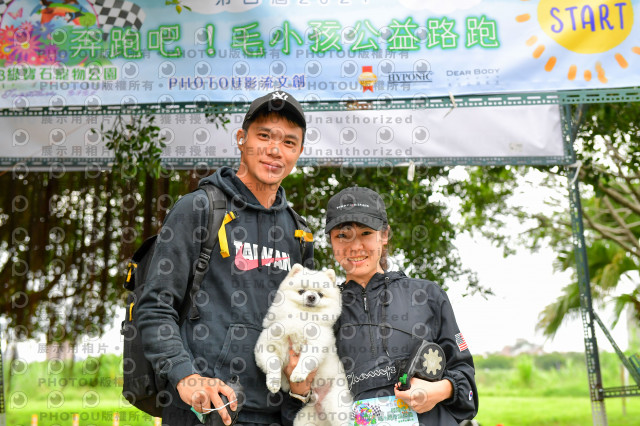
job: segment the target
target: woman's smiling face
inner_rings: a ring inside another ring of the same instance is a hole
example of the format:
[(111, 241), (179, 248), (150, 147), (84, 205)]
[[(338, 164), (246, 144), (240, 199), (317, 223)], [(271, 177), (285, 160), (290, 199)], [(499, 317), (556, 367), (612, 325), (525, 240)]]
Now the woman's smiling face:
[(388, 231), (384, 230), (378, 231), (356, 223), (344, 224), (336, 227), (330, 231), (330, 238), (334, 256), (336, 260), (346, 272), (347, 281), (354, 280), (364, 287), (374, 275), (378, 272), (384, 272), (380, 264), (383, 248), (388, 242)]

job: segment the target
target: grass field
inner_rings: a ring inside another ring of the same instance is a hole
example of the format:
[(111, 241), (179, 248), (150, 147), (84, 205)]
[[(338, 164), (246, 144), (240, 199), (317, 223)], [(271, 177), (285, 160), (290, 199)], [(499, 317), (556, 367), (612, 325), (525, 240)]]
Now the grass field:
[[(506, 397), (492, 396), (482, 397), (479, 389), (480, 401), (480, 409), (476, 420), (483, 426), (494, 426), (500, 424), (507, 426), (581, 426), (593, 424), (591, 414), (591, 403), (589, 397)], [(626, 416), (622, 412), (622, 402), (618, 399), (607, 400), (605, 404), (609, 425), (630, 426), (636, 426), (640, 424), (640, 397), (626, 399)]]
[[(490, 396), (481, 398), (479, 414), (476, 419), (483, 426), (494, 426), (500, 424), (507, 426), (580, 426), (592, 424), (590, 402), (588, 397), (503, 397)], [(113, 426), (113, 413), (118, 412), (120, 416), (120, 426), (154, 426), (154, 420), (136, 410), (119, 407), (119, 402), (105, 400), (97, 407), (90, 409), (83, 408), (81, 403), (65, 403), (64, 409), (50, 411), (45, 404), (35, 404), (28, 409), (9, 413), (7, 424), (14, 426), (31, 426), (31, 414), (40, 413), (38, 426), (72, 425), (72, 417), (76, 412), (80, 417), (80, 425)], [(626, 400), (626, 415), (622, 415), (622, 404), (620, 399), (608, 400), (606, 406), (609, 425), (630, 426), (638, 426), (640, 417), (640, 398)]]
[[(553, 426), (592, 425), (591, 408), (583, 354), (550, 354), (536, 357), (524, 356), (513, 358), (496, 356), (476, 357), (476, 377), (480, 406), (476, 419), (483, 426), (521, 426), (538, 425)], [(113, 413), (119, 413), (119, 426), (154, 426), (154, 419), (131, 407), (120, 395), (121, 359), (114, 355), (104, 355), (99, 358), (90, 359), (62, 367), (44, 363), (33, 363), (26, 366), (12, 366), (10, 388), (6, 390), (7, 426), (30, 426), (33, 414), (38, 414), (38, 426), (72, 426), (74, 414), (79, 414), (79, 426), (113, 426)], [(606, 399), (605, 404), (609, 425), (640, 425), (640, 396), (624, 400), (626, 413), (623, 413), (623, 399)], [(602, 376), (605, 387), (620, 386), (620, 366), (615, 354), (601, 353)], [(5, 384), (9, 384), (9, 368), (5, 368)]]

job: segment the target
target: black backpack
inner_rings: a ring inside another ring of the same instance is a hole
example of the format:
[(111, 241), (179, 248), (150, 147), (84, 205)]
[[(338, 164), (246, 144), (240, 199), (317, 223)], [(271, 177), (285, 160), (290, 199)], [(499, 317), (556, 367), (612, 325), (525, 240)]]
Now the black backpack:
[[(124, 287), (130, 291), (127, 298), (127, 309), (125, 319), (121, 325), (121, 333), (124, 337), (123, 352), (123, 396), (135, 407), (154, 417), (161, 417), (163, 408), (169, 404), (171, 396), (166, 389), (167, 382), (156, 375), (152, 365), (144, 355), (142, 339), (138, 330), (136, 302), (142, 295), (150, 263), (154, 253), (157, 235), (149, 238), (138, 248), (129, 262)], [(218, 230), (221, 226), (227, 211), (227, 199), (224, 193), (213, 184), (205, 183), (200, 185), (199, 189), (204, 189), (209, 200), (209, 208), (207, 238), (203, 243), (193, 277), (188, 289), (189, 297), (184, 300), (179, 316), (179, 326), (183, 323), (188, 316), (191, 321), (199, 318), (199, 313), (195, 301), (195, 295), (199, 292), (201, 284), (208, 267), (212, 251), (218, 239)], [(309, 243), (312, 239), (306, 221), (288, 205), (288, 209), (294, 218), (297, 230), (295, 236), (299, 238), (302, 257), (304, 259)]]

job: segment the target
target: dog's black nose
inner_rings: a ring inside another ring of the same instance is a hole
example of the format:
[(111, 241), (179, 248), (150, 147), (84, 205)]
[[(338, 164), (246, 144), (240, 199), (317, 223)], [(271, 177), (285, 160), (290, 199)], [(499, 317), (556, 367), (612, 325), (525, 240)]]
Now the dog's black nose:
[(316, 302), (317, 296), (314, 294), (312, 294), (307, 296), (307, 303), (312, 304)]

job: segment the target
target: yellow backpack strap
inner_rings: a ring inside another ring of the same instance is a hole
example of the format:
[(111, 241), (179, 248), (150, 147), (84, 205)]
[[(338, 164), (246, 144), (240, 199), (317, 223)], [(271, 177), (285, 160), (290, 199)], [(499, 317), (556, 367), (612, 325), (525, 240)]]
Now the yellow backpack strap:
[(294, 235), (300, 242), (300, 253), (302, 261), (306, 263), (308, 267), (313, 268), (313, 258), (306, 259), (309, 252), (307, 251), (314, 245), (310, 244), (314, 242), (313, 235), (305, 219), (296, 212), (291, 206), (287, 205), (287, 208), (296, 223)]
[(225, 225), (237, 218), (235, 212), (231, 211), (226, 214), (220, 227), (218, 233), (218, 239), (220, 244), (220, 248), (221, 248), (220, 252), (223, 258), (226, 258), (230, 256)]
[(128, 267), (128, 271), (126, 281), (126, 283), (129, 283), (131, 280), (133, 272), (137, 266), (137, 264), (133, 262), (129, 262), (127, 266)]

